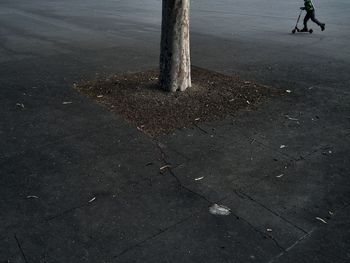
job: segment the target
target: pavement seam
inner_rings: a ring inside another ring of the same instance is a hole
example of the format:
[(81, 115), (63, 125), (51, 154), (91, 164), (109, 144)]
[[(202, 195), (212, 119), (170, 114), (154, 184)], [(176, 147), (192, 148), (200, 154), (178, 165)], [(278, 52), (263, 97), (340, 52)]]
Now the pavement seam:
[[(285, 251), (285, 248), (281, 245), (279, 243), (272, 235), (264, 233), (253, 225), (247, 220), (246, 219), (235, 214), (231, 211), (231, 214), (237, 218), (238, 219), (240, 219), (252, 228), (255, 232), (259, 233), (262, 237), (267, 237), (273, 241), (277, 247), (283, 251)], [(169, 172), (175, 179), (179, 185), (181, 187), (187, 191), (199, 197), (204, 200), (210, 204), (212, 204), (217, 203), (210, 200), (206, 197), (203, 195), (196, 192), (184, 185), (183, 185), (181, 181), (176, 175), (173, 171), (171, 167), (167, 167), (167, 168)], [(166, 158), (166, 154), (162, 148), (158, 143), (157, 145), (159, 149), (163, 160), (166, 165), (170, 164), (169, 163)], [(223, 197), (219, 202), (224, 200), (228, 198), (229, 196), (230, 195)]]
[(314, 151), (308, 153), (303, 156), (301, 154), (300, 158), (299, 158), (294, 161), (300, 161), (304, 160), (307, 161), (307, 157), (308, 158), (318, 153), (318, 152), (326, 150), (330, 148), (331, 146), (329, 144), (325, 144), (327, 145), (317, 147), (317, 149), (313, 150)]
[(271, 259), (268, 263), (272, 263), (279, 259), (280, 258), (291, 250), (295, 247), (301, 242), (305, 239), (309, 237), (317, 228), (318, 227), (314, 227), (311, 231), (307, 233), (300, 238), (293, 244), (282, 252)]
[(73, 211), (81, 208), (87, 207), (91, 204), (88, 203), (86, 203), (81, 205), (73, 207), (72, 207), (63, 211), (62, 212), (52, 216), (44, 219), (46, 221), (44, 222), (49, 222), (64, 215), (69, 213)]
[(209, 134), (207, 130), (206, 132), (206, 130), (202, 128), (198, 125), (195, 123), (192, 124), (198, 129), (205, 134)]
[(112, 258), (118, 258), (128, 252), (136, 248), (141, 246), (143, 244), (155, 238), (173, 228), (185, 222), (197, 214), (199, 214), (199, 212), (196, 213), (185, 218), (174, 224), (162, 229), (155, 234), (151, 236), (150, 236), (143, 240), (125, 249), (120, 253)]
[(259, 233), (262, 237), (266, 238), (267, 237), (273, 241), (277, 247), (283, 251), (286, 251), (286, 249), (281, 245), (279, 243), (273, 236), (264, 232), (257, 228), (246, 219), (237, 215), (231, 211), (231, 214), (237, 218), (238, 219), (240, 219), (252, 228), (255, 232)]
[(308, 234), (308, 232), (302, 228), (298, 226), (289, 220), (279, 214), (266, 206), (253, 198), (249, 195), (239, 190), (234, 190), (234, 193), (240, 196), (237, 192), (238, 192), (242, 195), (246, 197), (250, 200), (262, 207), (268, 211), (281, 219), (287, 223), (303, 232), (304, 234)]
[(28, 261), (25, 254), (23, 250), (20, 242), (18, 238), (16, 233), (15, 232), (14, 237), (15, 239), (18, 247), (25, 262), (26, 263), (28, 263)]
[[(36, 146), (29, 148), (31, 149), (24, 150), (20, 152), (14, 152), (8, 155), (0, 156), (0, 163), (5, 162), (10, 159), (13, 158), (23, 155), (27, 154), (29, 151), (33, 150), (37, 150), (50, 146), (57, 144), (67, 139), (73, 138), (84, 134), (85, 132), (86, 131), (81, 131), (70, 135), (64, 136), (63, 137), (49, 143), (43, 144)], [(115, 125), (113, 124), (105, 124), (107, 125), (103, 125), (100, 127), (95, 129), (91, 129), (87, 130), (89, 131), (86, 135), (87, 137), (92, 136), (94, 132), (99, 131), (102, 129), (109, 128), (111, 128)], [(114, 127), (117, 128), (119, 127)]]
[[(242, 132), (240, 127), (238, 127), (238, 133), (248, 140), (251, 141), (251, 144), (255, 142), (256, 142), (265, 148), (284, 156), (295, 161), (297, 161), (300, 157), (298, 158), (295, 157), (284, 152), (277, 150), (274, 148), (267, 145), (262, 142), (261, 142), (255, 138), (253, 138), (249, 136), (247, 136)], [(209, 134), (210, 133), (196, 124), (193, 125), (196, 127), (204, 133), (207, 134)], [(220, 138), (224, 138), (224, 136), (219, 134), (215, 134), (216, 137)], [(232, 123), (228, 124), (223, 124), (221, 127), (232, 125), (234, 124)], [(237, 116), (231, 115), (229, 116), (234, 117), (236, 117)], [(235, 141), (239, 141), (239, 139), (235, 139)], [(303, 157), (301, 155), (302, 159)]]
[(249, 138), (247, 136), (247, 138), (252, 140), (254, 139), (254, 142), (256, 142), (265, 148), (277, 153), (285, 156), (295, 161), (296, 160), (298, 159), (296, 158), (295, 157), (284, 152), (282, 152), (261, 142), (258, 140), (253, 138)]

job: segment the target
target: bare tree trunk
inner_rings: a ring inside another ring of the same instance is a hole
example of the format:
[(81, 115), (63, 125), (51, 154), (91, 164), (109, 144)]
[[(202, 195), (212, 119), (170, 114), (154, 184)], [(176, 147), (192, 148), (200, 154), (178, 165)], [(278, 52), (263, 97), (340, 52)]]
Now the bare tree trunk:
[(183, 91), (190, 87), (191, 87), (190, 54), (189, 35), (189, 12), (190, 0), (163, 0), (162, 13), (161, 51), (160, 56), (160, 77), (159, 79), (161, 87), (165, 90), (173, 92), (178, 91)]

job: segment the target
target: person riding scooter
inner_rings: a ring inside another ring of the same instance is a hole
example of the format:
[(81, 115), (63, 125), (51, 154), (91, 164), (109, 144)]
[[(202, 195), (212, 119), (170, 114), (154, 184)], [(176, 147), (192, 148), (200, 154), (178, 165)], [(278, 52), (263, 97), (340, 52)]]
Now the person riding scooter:
[(316, 19), (315, 14), (315, 8), (312, 2), (312, 0), (304, 0), (304, 7), (300, 7), (301, 10), (306, 10), (307, 14), (305, 15), (304, 22), (304, 28), (300, 31), (303, 32), (308, 32), (308, 29), (307, 24), (309, 19), (310, 19), (319, 26), (320, 26), (322, 31), (326, 30), (325, 29), (325, 23), (322, 23)]

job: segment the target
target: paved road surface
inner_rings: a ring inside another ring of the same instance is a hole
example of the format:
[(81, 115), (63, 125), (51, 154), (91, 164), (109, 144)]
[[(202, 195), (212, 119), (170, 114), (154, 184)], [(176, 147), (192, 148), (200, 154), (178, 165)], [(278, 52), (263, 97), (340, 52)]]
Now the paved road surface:
[[(313, 24), (314, 34), (290, 34), (302, 3), (289, 1), (265, 0), (193, 0), (191, 19), (192, 61), (194, 65), (230, 74), (235, 74), (293, 92), (281, 98), (269, 101), (256, 112), (246, 112), (219, 122), (202, 124), (200, 129), (190, 128), (153, 140), (139, 133), (136, 129), (72, 90), (71, 85), (78, 80), (115, 72), (136, 71), (157, 67), (159, 49), (161, 0), (107, 0), (95, 1), (2, 0), (0, 6), (0, 260), (7, 262), (344, 262), (350, 262), (349, 178), (350, 85), (350, 4), (347, 0), (315, 1), (318, 18), (326, 23), (326, 31), (322, 32)], [(208, 213), (208, 206), (215, 202), (229, 206), (233, 212), (229, 217), (214, 217)], [(159, 167), (171, 162), (173, 173), (159, 174)]]

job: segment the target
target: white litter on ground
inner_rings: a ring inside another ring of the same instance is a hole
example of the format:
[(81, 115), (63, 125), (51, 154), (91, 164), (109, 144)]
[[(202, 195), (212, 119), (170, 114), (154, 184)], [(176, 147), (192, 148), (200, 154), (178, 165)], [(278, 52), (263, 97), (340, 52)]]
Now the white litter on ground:
[(209, 212), (214, 215), (216, 215), (225, 216), (230, 215), (231, 211), (228, 207), (216, 204), (212, 205), (209, 209)]
[(280, 149), (286, 148), (288, 146), (284, 145), (282, 145), (281, 144)]

